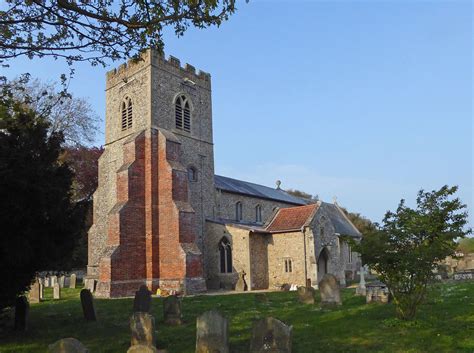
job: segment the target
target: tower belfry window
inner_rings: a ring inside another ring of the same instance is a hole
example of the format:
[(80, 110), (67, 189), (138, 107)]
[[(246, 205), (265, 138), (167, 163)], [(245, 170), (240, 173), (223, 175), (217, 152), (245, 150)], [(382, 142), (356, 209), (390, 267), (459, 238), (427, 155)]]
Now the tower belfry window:
[(180, 130), (183, 130), (187, 132), (191, 132), (191, 108), (189, 100), (183, 94), (176, 99), (175, 104), (175, 127)]
[(131, 128), (133, 123), (133, 109), (132, 100), (128, 97), (127, 97), (122, 101), (121, 110), (121, 127), (122, 131), (126, 130)]

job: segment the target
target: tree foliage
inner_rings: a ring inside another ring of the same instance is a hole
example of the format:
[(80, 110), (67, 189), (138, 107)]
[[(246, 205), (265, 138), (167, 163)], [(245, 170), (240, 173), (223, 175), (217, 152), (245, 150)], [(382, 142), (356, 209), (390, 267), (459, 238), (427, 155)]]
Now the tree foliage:
[(0, 61), (22, 56), (31, 58), (44, 56), (63, 57), (70, 63), (77, 61), (89, 61), (93, 64), (104, 64), (106, 59), (116, 60), (129, 57), (138, 52), (149, 47), (163, 49), (162, 35), (165, 27), (173, 28), (176, 35), (183, 35), (187, 28), (192, 25), (198, 28), (221, 25), (235, 10), (235, 0), (64, 0), (7, 0), (0, 14)]
[(474, 253), (474, 238), (464, 238), (459, 241), (459, 243), (456, 250), (466, 255), (472, 253)]
[(11, 304), (16, 295), (27, 290), (37, 271), (64, 268), (66, 260), (73, 250), (78, 230), (82, 224), (83, 210), (72, 203), (70, 196), (72, 173), (68, 166), (58, 162), (63, 138), (60, 132), (48, 133), (48, 122), (24, 106), (3, 97), (0, 100), (0, 210), (0, 223), (2, 227), (0, 234), (0, 276), (3, 284), (0, 293), (0, 308)]
[(303, 191), (295, 189), (289, 189), (284, 191), (287, 192), (287, 193), (296, 197), (306, 200), (310, 203), (314, 203), (318, 201), (319, 199), (318, 195), (312, 195)]
[(358, 230), (362, 235), (364, 235), (371, 232), (371, 231), (375, 229), (376, 225), (369, 219), (360, 214), (361, 213), (350, 212), (345, 208), (344, 207), (340, 207), (345, 214)]
[(27, 75), (23, 80), (19, 79), (8, 83), (13, 99), (26, 105), (49, 122), (49, 133), (61, 132), (64, 136), (64, 141), (67, 146), (79, 146), (92, 143), (98, 130), (98, 125), (99, 119), (93, 110), (91, 105), (86, 99), (75, 97), (66, 91), (65, 87), (59, 88), (57, 84), (49, 83), (44, 83), (37, 79), (31, 79)]
[(428, 285), (433, 278), (435, 270), (440, 262), (448, 256), (453, 254), (457, 246), (456, 239), (464, 237), (472, 231), (466, 227), (467, 221), (466, 206), (457, 198), (451, 197), (457, 192), (457, 187), (443, 186), (440, 190), (428, 192), (420, 190), (416, 200), (417, 208), (409, 208), (403, 199), (395, 212), (387, 212), (382, 225), (377, 227), (365, 234), (360, 244), (355, 246), (355, 250), (361, 254), (363, 263), (368, 265), (379, 274), (381, 280), (387, 284), (397, 308), (398, 317), (405, 320), (414, 318), (418, 307), (424, 300)]

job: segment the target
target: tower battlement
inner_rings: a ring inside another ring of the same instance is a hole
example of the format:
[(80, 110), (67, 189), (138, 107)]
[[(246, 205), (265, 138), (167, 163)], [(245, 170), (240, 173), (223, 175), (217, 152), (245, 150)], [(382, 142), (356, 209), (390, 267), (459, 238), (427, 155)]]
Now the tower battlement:
[(120, 82), (126, 82), (129, 77), (146, 67), (152, 65), (152, 66), (164, 68), (177, 74), (184, 77), (187, 77), (191, 80), (199, 82), (203, 86), (210, 86), (211, 76), (210, 74), (201, 70), (197, 70), (192, 64), (187, 63), (182, 67), (179, 59), (171, 55), (167, 58), (157, 50), (149, 49), (136, 58), (131, 59), (115, 68), (107, 72), (106, 77), (107, 87), (110, 87)]

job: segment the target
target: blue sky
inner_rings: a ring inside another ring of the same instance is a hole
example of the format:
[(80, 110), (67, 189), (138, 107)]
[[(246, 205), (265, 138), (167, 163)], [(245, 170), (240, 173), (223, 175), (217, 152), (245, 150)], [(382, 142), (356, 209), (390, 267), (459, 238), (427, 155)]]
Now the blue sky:
[[(379, 222), (387, 209), (394, 210), (402, 197), (412, 205), (418, 189), (432, 190), (446, 184), (460, 186), (459, 195), (473, 213), (472, 45), (472, 5), (470, 1), (249, 1), (240, 1), (236, 14), (219, 28), (200, 30), (192, 29), (179, 39), (170, 32), (165, 33), (165, 52), (212, 74), (214, 132), (216, 173), (272, 186), (280, 178), (283, 188), (296, 188), (314, 194), (329, 202), (336, 195), (339, 204)], [(103, 118), (105, 110), (104, 76), (116, 63), (107, 68), (76, 64), (76, 74), (70, 88), (75, 95), (89, 98), (98, 115)], [(10, 63), (11, 67), (1, 71), (11, 78), (22, 72), (29, 72), (36, 77), (53, 80), (68, 69), (61, 61), (20, 59)], [(98, 135), (97, 144), (102, 144), (103, 136)]]

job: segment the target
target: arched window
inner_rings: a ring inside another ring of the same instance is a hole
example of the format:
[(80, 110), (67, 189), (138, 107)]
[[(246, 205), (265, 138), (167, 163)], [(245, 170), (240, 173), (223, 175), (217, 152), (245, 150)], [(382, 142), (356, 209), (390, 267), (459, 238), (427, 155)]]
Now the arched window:
[(287, 258), (283, 261), (285, 261), (285, 272), (288, 273), (292, 272), (292, 260), (291, 258)]
[(255, 209), (256, 213), (256, 222), (262, 222), (262, 210), (261, 205), (257, 205)]
[(175, 127), (178, 129), (183, 130), (187, 132), (191, 132), (191, 114), (190, 103), (188, 99), (183, 95), (176, 97), (175, 106)]
[(122, 101), (121, 110), (121, 125), (122, 131), (126, 130), (132, 127), (133, 110), (132, 101), (129, 97), (127, 97)]
[(196, 169), (196, 168), (191, 166), (191, 167), (188, 168), (188, 180), (192, 182), (196, 182), (198, 179), (198, 173)]
[(235, 213), (236, 217), (236, 221), (240, 222), (241, 220), (242, 222), (242, 204), (239, 200), (239, 202), (237, 202), (235, 208), (236, 206)]
[(224, 237), (222, 239), (219, 244), (220, 262), (220, 272), (223, 273), (231, 273), (232, 271), (232, 252), (230, 243), (228, 239)]

